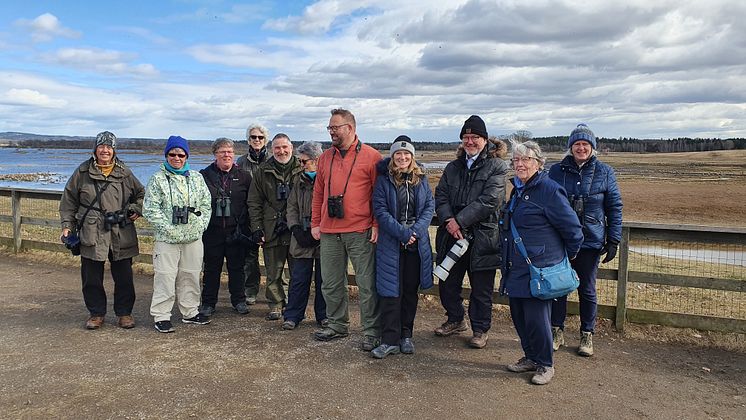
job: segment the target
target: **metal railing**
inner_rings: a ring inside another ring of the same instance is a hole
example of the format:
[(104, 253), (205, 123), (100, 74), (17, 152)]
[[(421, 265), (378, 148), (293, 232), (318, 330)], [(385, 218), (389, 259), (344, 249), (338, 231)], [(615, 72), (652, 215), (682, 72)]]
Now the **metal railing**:
[[(746, 228), (734, 228), (625, 222), (617, 259), (599, 269), (597, 287), (599, 316), (614, 320), (617, 330), (623, 330), (625, 322), (653, 324), (742, 333), (746, 333)], [(58, 241), (60, 229), (57, 209), (62, 192), (0, 187), (0, 244), (10, 247), (16, 252), (28, 249), (68, 252)], [(142, 253), (134, 261), (152, 264), (152, 233), (142, 218), (137, 221)], [(576, 315), (579, 311), (576, 294), (572, 293), (567, 311)], [(494, 292), (495, 304), (507, 304), (507, 298)], [(438, 287), (423, 292), (438, 295)], [(470, 290), (465, 288), (462, 296), (468, 297)], [(354, 275), (350, 275), (350, 284), (355, 285)]]

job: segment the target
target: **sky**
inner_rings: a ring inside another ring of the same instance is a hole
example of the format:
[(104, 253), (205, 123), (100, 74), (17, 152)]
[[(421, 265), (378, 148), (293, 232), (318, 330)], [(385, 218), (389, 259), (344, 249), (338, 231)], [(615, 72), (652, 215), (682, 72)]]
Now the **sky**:
[(67, 1), (0, 1), (0, 131), (92, 136), (106, 129), (121, 137), (164, 138), (176, 133), (190, 139), (209, 140), (224, 136), (243, 141), (248, 124), (261, 123), (273, 133), (284, 132), (296, 141), (328, 139), (329, 110), (342, 106), (355, 114), (362, 141), (387, 142), (404, 133), (416, 141), (457, 141), (462, 124), (472, 113), (483, 117), (492, 136), (527, 130), (535, 136), (567, 135), (580, 121), (588, 124), (597, 136), (615, 138), (746, 137), (746, 2), (739, 0), (542, 1), (538, 0), (391, 0), (247, 1), (189, 0)]

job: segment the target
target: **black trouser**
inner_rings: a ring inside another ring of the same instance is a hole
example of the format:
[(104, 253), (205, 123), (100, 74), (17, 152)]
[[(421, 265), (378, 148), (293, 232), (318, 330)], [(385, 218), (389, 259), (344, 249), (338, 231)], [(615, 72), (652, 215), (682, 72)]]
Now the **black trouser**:
[(399, 257), (399, 297), (384, 297), (379, 295), (379, 302), (381, 314), (382, 342), (389, 345), (399, 345), (400, 338), (411, 338), (418, 301), (418, 289), (420, 284), (421, 264), (419, 253), (415, 250), (414, 252), (401, 250)]
[(470, 265), (471, 247), (452, 267), (446, 281), (439, 281), (439, 290), (441, 303), (446, 311), (448, 322), (461, 322), (464, 318), (464, 309), (461, 296), (464, 275), (468, 272), (471, 289), (471, 293), (469, 297), (469, 316), (473, 332), (488, 332), (491, 326), (492, 308), (492, 296), (494, 289), (496, 270), (472, 271)]
[(232, 306), (245, 301), (243, 264), (245, 257), (245, 246), (238, 242), (230, 244), (226, 243), (226, 238), (233, 232), (234, 228), (224, 229), (219, 227), (209, 226), (203, 235), (203, 242), (204, 246), (203, 273), (202, 305), (215, 307), (218, 299), (218, 293), (220, 286), (220, 278), (224, 259), (226, 263), (229, 279), (228, 284)]
[(248, 297), (252, 297), (256, 298), (258, 294), (261, 275), (258, 257), (259, 253), (259, 246), (251, 244), (245, 247), (246, 254), (244, 267), (243, 267), (245, 279), (245, 295)]
[[(81, 268), (82, 290), (85, 304), (91, 316), (105, 316), (107, 309), (107, 300), (103, 282), (105, 261), (97, 261), (81, 257)], [(109, 251), (108, 258), (110, 262), (110, 269), (114, 284), (114, 311), (117, 316), (130, 315), (135, 301), (135, 293), (133, 281), (132, 258), (128, 258), (116, 261), (113, 260), (113, 253)]]

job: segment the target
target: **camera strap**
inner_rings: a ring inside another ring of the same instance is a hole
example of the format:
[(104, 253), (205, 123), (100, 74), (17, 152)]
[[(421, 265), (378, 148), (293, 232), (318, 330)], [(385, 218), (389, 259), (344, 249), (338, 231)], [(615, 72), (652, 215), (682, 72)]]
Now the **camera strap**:
[[(355, 164), (361, 148), (361, 142), (358, 138), (358, 143), (355, 148), (355, 155), (348, 174), (343, 191), (340, 197), (344, 197), (349, 181), (351, 177), (351, 174)], [(330, 161), (329, 174), (328, 192), (328, 196), (331, 197), (331, 186), (332, 174), (333, 164), (334, 158), (337, 152), (335, 147), (332, 152), (332, 157)]]
[(81, 204), (81, 206), (86, 208), (86, 210), (83, 214), (80, 220), (76, 225), (76, 231), (79, 232), (86, 217), (91, 210), (95, 210), (103, 214), (106, 211), (101, 208), (96, 206), (96, 204), (100, 205), (101, 201), (101, 195), (106, 189), (110, 184), (110, 182), (105, 182), (103, 187), (100, 187), (98, 183), (95, 179), (91, 179), (93, 183), (96, 195), (95, 200), (89, 205)]

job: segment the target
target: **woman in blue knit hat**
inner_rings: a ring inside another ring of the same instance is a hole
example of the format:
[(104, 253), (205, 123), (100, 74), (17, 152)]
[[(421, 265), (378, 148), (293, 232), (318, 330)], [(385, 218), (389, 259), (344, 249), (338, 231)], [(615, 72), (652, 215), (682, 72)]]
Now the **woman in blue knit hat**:
[(164, 151), (165, 161), (159, 170), (149, 179), (144, 200), (143, 215), (153, 227), (155, 240), (153, 252), (154, 284), (150, 311), (155, 320), (155, 329), (162, 333), (174, 332), (174, 328), (170, 320), (172, 309), (178, 293), (178, 304), (183, 323), (204, 325), (210, 322), (209, 318), (199, 312), (200, 298), (200, 273), (202, 269), (203, 253), (202, 236), (207, 227), (211, 217), (211, 195), (205, 182), (199, 171), (190, 171), (188, 162), (189, 150), (187, 140), (179, 136), (170, 136)]
[[(567, 145), (567, 155), (563, 160), (550, 168), (549, 176), (565, 188), (570, 203), (577, 214), (583, 227), (584, 241), (576, 258), (571, 262), (580, 279), (580, 285), (578, 289), (581, 325), (580, 329), (581, 335), (578, 355), (589, 357), (593, 355), (593, 335), (597, 310), (596, 279), (599, 262), (606, 263), (615, 258), (621, 237), (622, 213), (622, 201), (613, 168), (597, 159), (597, 141), (594, 134), (587, 125), (581, 123), (570, 134)], [(567, 296), (553, 301), (551, 319), (553, 338), (553, 350), (558, 350), (565, 342), (563, 330), (567, 311)], [(605, 255), (604, 259), (600, 262), (601, 255)]]

